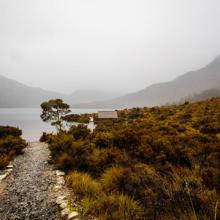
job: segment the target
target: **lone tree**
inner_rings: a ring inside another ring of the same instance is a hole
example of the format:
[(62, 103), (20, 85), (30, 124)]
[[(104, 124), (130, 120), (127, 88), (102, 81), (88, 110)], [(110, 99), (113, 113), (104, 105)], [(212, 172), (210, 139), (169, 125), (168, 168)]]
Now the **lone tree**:
[(57, 131), (62, 131), (63, 125), (63, 117), (69, 113), (70, 111), (71, 113), (70, 107), (68, 104), (64, 103), (62, 99), (51, 99), (51, 100), (44, 102), (41, 105), (42, 110), (41, 119), (45, 122), (51, 122), (51, 125), (56, 127)]

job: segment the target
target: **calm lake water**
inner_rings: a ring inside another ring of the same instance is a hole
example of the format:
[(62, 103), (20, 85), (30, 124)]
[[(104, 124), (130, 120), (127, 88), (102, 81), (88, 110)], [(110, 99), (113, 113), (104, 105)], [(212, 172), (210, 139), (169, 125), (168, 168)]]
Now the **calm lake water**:
[[(49, 132), (55, 131), (50, 124), (43, 122), (42, 121), (40, 117), (41, 111), (41, 109), (35, 108), (0, 108), (0, 125), (6, 125), (18, 127), (22, 130), (23, 134), (22, 136), (28, 141), (38, 141), (43, 131), (48, 132)], [(102, 109), (72, 109), (72, 113), (76, 114), (91, 113), (95, 113)]]

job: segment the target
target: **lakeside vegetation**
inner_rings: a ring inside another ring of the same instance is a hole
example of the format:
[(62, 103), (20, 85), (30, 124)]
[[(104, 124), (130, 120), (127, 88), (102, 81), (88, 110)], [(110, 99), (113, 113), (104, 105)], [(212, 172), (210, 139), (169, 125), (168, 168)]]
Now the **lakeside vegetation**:
[(14, 159), (15, 156), (21, 154), (23, 149), (26, 147), (26, 141), (21, 138), (22, 132), (20, 129), (14, 127), (6, 126), (0, 126), (0, 169), (4, 169), (9, 163), (10, 161)]
[[(92, 134), (85, 125), (72, 126), (68, 131), (61, 131), (56, 135), (45, 135), (42, 139), (48, 141), (53, 163), (57, 168), (66, 171), (68, 183), (82, 208), (81, 214), (85, 216), (91, 215), (102, 220), (130, 220), (144, 217), (155, 220), (160, 219), (166, 220), (171, 219), (189, 220), (201, 219), (208, 220), (220, 218), (219, 208), (220, 178), (219, 162), (220, 156), (220, 98), (214, 98), (209, 100), (194, 103), (148, 108), (135, 108), (118, 111), (118, 119), (101, 120), (95, 119), (97, 126)], [(85, 121), (90, 115), (67, 116), (64, 120), (70, 120)]]

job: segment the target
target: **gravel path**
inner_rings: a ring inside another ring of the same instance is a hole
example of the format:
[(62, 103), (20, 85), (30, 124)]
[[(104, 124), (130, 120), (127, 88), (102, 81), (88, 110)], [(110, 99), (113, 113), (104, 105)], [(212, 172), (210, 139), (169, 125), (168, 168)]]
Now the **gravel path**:
[(57, 195), (57, 193), (52, 189), (56, 181), (56, 176), (53, 170), (52, 166), (47, 163), (49, 152), (47, 145), (40, 143), (30, 143), (28, 147), (25, 150), (24, 154), (17, 157), (13, 163), (14, 167), (12, 172), (0, 185), (0, 220), (59, 220), (58, 208), (55, 202)]

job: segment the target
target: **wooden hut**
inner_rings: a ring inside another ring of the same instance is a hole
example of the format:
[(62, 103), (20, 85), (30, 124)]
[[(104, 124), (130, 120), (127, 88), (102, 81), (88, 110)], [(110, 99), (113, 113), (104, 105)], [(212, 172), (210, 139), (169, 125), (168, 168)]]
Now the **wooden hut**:
[(118, 118), (118, 116), (117, 111), (99, 111), (98, 114), (98, 118), (101, 119), (113, 119)]

